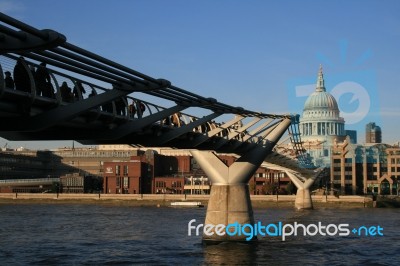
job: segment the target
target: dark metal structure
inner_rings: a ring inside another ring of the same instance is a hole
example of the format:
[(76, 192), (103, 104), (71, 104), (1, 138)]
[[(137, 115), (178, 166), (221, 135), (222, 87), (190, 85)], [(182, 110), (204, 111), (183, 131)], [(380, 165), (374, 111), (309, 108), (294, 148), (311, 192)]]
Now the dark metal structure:
[[(201, 96), (173, 85), (170, 81), (151, 77), (76, 46), (68, 42), (65, 36), (52, 30), (39, 30), (0, 12), (0, 119), (0, 136), (9, 140), (76, 140), (84, 144), (129, 144), (134, 146), (187, 148), (230, 153), (242, 154), (257, 146), (265, 146), (268, 135), (285, 119), (292, 119), (291, 132), (293, 145), (301, 159), (304, 151), (299, 136), (297, 115), (280, 115), (257, 112), (219, 102), (215, 99)], [(26, 87), (14, 89), (7, 85), (5, 72), (14, 73), (14, 81), (17, 86), (15, 67), (19, 61), (27, 76)], [(169, 101), (170, 107), (164, 107), (134, 97), (137, 92), (146, 94)], [(182, 112), (190, 106), (208, 110), (208, 115), (201, 118)], [(38, 72), (44, 68), (48, 76), (45, 87), (37, 78)], [(216, 122), (217, 117), (223, 116), (226, 120), (227, 115), (231, 116), (226, 121)]]

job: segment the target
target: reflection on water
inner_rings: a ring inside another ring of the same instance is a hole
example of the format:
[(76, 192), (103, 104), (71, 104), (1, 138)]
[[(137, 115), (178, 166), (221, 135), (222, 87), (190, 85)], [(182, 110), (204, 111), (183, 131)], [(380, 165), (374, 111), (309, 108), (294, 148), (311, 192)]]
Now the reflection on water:
[(168, 265), (175, 264), (216, 265), (254, 265), (258, 264), (289, 265), (303, 264), (308, 265), (398, 265), (400, 259), (398, 249), (400, 238), (398, 227), (399, 209), (350, 209), (324, 208), (308, 211), (296, 211), (290, 208), (280, 209), (255, 209), (255, 220), (264, 224), (281, 222), (286, 223), (296, 222), (305, 224), (321, 222), (325, 224), (332, 223), (348, 223), (352, 226), (370, 225), (381, 225), (384, 229), (384, 237), (360, 237), (351, 235), (347, 237), (300, 236), (290, 237), (284, 242), (278, 237), (259, 237), (259, 242), (250, 244), (228, 243), (217, 245), (202, 245), (201, 236), (187, 236), (187, 223), (194, 218), (200, 223), (204, 221), (205, 209), (189, 209), (70, 204), (39, 204), (33, 205), (13, 204), (0, 206), (0, 257), (1, 265), (21, 264), (46, 265), (69, 265), (73, 264), (86, 265), (111, 264), (128, 265), (135, 263)]
[(251, 265), (256, 264), (258, 260), (257, 257), (257, 248), (258, 242), (252, 242), (247, 244), (243, 243), (223, 243), (216, 245), (203, 245), (204, 263), (210, 265), (218, 264), (219, 265)]

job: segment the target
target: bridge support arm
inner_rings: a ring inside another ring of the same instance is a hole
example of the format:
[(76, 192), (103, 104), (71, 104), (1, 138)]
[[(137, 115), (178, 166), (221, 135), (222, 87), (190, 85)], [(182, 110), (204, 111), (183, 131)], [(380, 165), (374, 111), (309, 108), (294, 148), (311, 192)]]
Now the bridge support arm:
[(314, 178), (310, 178), (306, 180), (305, 181), (304, 183), (295, 175), (289, 171), (286, 171), (286, 173), (295, 185), (297, 188), (297, 190), (295, 202), (295, 208), (300, 209), (313, 209), (313, 205), (310, 190), (310, 188), (314, 181)]
[[(230, 182), (230, 177), (235, 175), (234, 171), (231, 171), (231, 167), (226, 166), (213, 152), (192, 150), (191, 153), (212, 182), (209, 201), (207, 211), (205, 222), (205, 226), (209, 225), (213, 225), (213, 233), (211, 236), (204, 234), (203, 237), (203, 241), (207, 243), (211, 242), (215, 243), (229, 241), (246, 241), (247, 236), (241, 235), (230, 236), (226, 234), (221, 236), (216, 233), (215, 228), (216, 225), (221, 224), (227, 226), (231, 224), (237, 223), (241, 225), (246, 224), (254, 224), (254, 220), (248, 185), (247, 182)], [(250, 240), (256, 240), (255, 237)]]
[[(266, 145), (262, 146), (258, 145), (248, 151), (230, 166), (225, 165), (215, 154), (209, 151), (205, 151), (191, 150), (190, 152), (212, 182), (210, 197), (205, 222), (206, 227), (208, 224), (213, 225), (214, 231), (216, 225), (221, 224), (227, 226), (231, 224), (237, 223), (241, 225), (248, 224), (254, 224), (253, 212), (250, 197), (248, 182), (265, 158), (272, 150), (275, 144), (290, 125), (290, 119), (285, 119), (266, 138)], [(230, 236), (226, 234), (221, 236), (215, 232), (211, 235), (203, 235), (203, 241), (208, 242), (243, 241), (250, 240), (248, 236), (244, 235), (238, 235)], [(252, 236), (251, 241), (257, 238)], [(229, 227), (233, 230), (235, 228)]]

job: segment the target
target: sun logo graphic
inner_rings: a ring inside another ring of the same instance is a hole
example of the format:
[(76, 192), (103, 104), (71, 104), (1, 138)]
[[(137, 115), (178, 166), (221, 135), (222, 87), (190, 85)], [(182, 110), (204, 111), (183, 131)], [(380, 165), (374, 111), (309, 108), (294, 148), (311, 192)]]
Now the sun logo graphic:
[[(338, 59), (332, 59), (320, 52), (316, 53), (317, 65), (320, 64), (324, 67), (324, 78), (326, 91), (330, 93), (336, 100), (340, 111), (340, 116), (344, 118), (347, 129), (357, 130), (359, 134), (364, 132), (366, 124), (373, 121), (380, 125), (380, 117), (379, 100), (376, 79), (376, 74), (374, 70), (370, 69), (365, 70), (363, 66), (372, 56), (372, 50), (366, 50), (360, 54), (354, 62), (349, 62), (348, 57), (348, 45), (346, 40), (339, 42), (340, 47)], [(294, 78), (287, 81), (287, 87), (289, 98), (289, 103), (290, 111), (294, 113), (301, 113), (305, 102), (308, 96), (316, 90), (316, 79), (317, 75), (311, 76)]]

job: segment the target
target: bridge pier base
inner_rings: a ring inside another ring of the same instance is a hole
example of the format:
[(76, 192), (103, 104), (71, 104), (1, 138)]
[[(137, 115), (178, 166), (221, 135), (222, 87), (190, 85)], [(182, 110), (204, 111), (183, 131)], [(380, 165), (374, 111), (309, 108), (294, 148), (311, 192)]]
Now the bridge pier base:
[[(254, 225), (253, 212), (249, 192), (248, 181), (257, 168), (251, 163), (238, 160), (229, 167), (222, 162), (213, 152), (193, 150), (190, 152), (205, 172), (212, 183), (203, 233), (203, 241), (206, 243), (215, 243), (231, 241), (243, 241), (256, 240), (256, 237), (248, 237), (251, 229), (246, 227), (243, 234), (243, 225), (248, 224)], [(225, 227), (229, 226), (229, 230), (232, 234), (225, 233)], [(223, 225), (224, 229), (219, 229)], [(224, 232), (218, 233), (221, 230)], [(208, 230), (205, 228), (211, 228)]]
[(311, 196), (310, 189), (308, 188), (298, 188), (296, 195), (295, 204), (295, 208), (298, 209), (313, 209), (313, 205)]
[[(190, 150), (192, 155), (212, 182), (212, 184), (203, 233), (203, 242), (209, 242), (244, 241), (256, 240), (252, 233), (252, 229), (247, 224), (254, 226), (254, 220), (252, 207), (250, 197), (248, 182), (279, 139), (291, 124), (291, 120), (287, 118), (277, 125), (265, 136), (264, 145), (255, 145), (250, 149), (244, 152), (242, 156), (229, 166), (220, 160), (217, 155), (209, 151)], [(224, 226), (222, 230), (220, 225), (220, 224)]]
[(293, 173), (290, 171), (285, 171), (291, 180), (295, 185), (297, 187), (297, 191), (295, 201), (295, 208), (300, 210), (301, 209), (313, 209), (313, 205), (310, 190), (310, 188), (313, 183), (315, 179), (314, 180), (315, 177), (310, 178), (304, 181), (304, 183)]
[[(250, 228), (245, 228), (246, 234), (247, 235), (234, 233), (242, 230), (243, 225), (248, 224), (253, 225), (254, 221), (253, 212), (250, 197), (249, 189), (247, 184), (231, 184), (227, 185), (212, 185), (210, 195), (205, 221), (205, 225), (212, 225), (212, 235), (203, 234), (203, 241), (206, 243), (214, 243), (230, 241), (243, 241), (256, 240), (257, 238), (251, 236)], [(234, 225), (229, 228), (229, 230), (233, 235), (231, 236), (227, 234), (222, 235), (218, 235), (216, 231), (216, 227), (219, 223), (228, 226), (229, 224)]]

